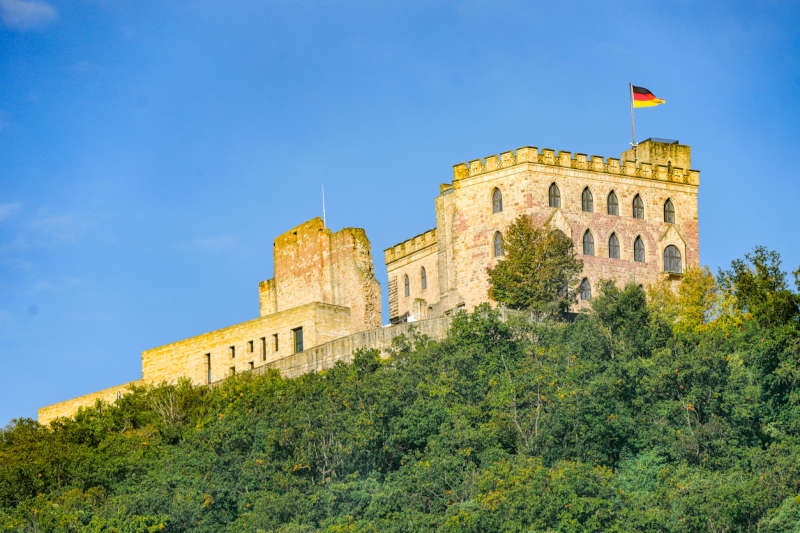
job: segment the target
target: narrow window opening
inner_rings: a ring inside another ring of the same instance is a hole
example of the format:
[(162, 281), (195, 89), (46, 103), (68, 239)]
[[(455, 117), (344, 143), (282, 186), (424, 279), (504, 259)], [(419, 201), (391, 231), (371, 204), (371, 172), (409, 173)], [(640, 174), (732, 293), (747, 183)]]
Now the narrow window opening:
[(206, 355), (205, 353), (206, 365), (207, 382), (209, 385), (212, 381), (211, 359), (211, 354), (207, 353)]
[(279, 340), (277, 332), (276, 334), (273, 334), (273, 340), (274, 348), (274, 352), (278, 352), (279, 350)]
[(251, 354), (254, 350), (254, 342), (255, 341), (252, 340), (248, 341), (248, 349)]
[(583, 278), (580, 285), (580, 294), (581, 300), (587, 301), (591, 299), (591, 286), (588, 278)]
[(679, 249), (673, 245), (668, 245), (664, 251), (664, 265), (665, 271), (673, 273), (682, 273), (681, 255)]
[(619, 242), (617, 236), (613, 232), (609, 239), (609, 258), (615, 259), (619, 259), (620, 253), (619, 246)]
[(617, 196), (613, 190), (608, 194), (607, 205), (607, 211), (608, 215), (619, 215), (619, 206)]
[(643, 241), (640, 236), (637, 236), (634, 242), (634, 262), (645, 262), (645, 247)]
[(235, 346), (230, 346), (230, 355), (232, 359), (235, 358), (235, 354), (236, 354), (235, 350)]
[(594, 254), (594, 240), (590, 230), (587, 229), (583, 237), (583, 254), (593, 256)]
[(254, 369), (254, 363), (255, 362), (251, 361), (249, 363), (249, 369), (252, 370)]
[(548, 196), (549, 198), (549, 206), (555, 208), (561, 208), (561, 198), (560, 191), (558, 187), (555, 183), (552, 183), (549, 188)]
[(633, 217), (639, 219), (644, 219), (644, 206), (641, 197), (637, 194), (633, 201)]
[(233, 366), (229, 368), (230, 375), (232, 376), (236, 374), (236, 370), (235, 366)]
[(421, 281), (421, 289), (424, 290), (427, 288), (427, 276), (425, 267), (423, 266), (421, 269), (420, 275)]
[(405, 297), (409, 297), (410, 295), (410, 281), (408, 275), (404, 275), (404, 293)]
[(303, 351), (303, 327), (293, 328), (294, 352), (298, 353)]
[(583, 190), (581, 199), (582, 205), (582, 210), (585, 212), (593, 212), (593, 197), (588, 187)]
[(261, 337), (261, 352), (262, 360), (266, 360), (267, 350), (266, 339), (265, 337)]
[(502, 194), (499, 189), (495, 188), (493, 192), (492, 199), (492, 209), (493, 213), (497, 213), (502, 212), (503, 209)]
[(664, 222), (672, 224), (676, 223), (675, 222), (675, 211), (674, 206), (670, 199), (667, 199), (664, 205)]
[(493, 241), (493, 249), (495, 257), (502, 257), (504, 254), (502, 234), (499, 231), (495, 233)]

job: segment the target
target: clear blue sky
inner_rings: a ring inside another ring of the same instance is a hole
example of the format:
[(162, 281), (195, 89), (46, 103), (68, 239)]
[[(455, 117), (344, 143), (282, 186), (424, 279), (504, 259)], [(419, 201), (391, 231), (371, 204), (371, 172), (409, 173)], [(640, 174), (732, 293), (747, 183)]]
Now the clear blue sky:
[(384, 248), (434, 226), (434, 199), (440, 183), (451, 180), (452, 164), (526, 145), (617, 157), (630, 141), (627, 81), (650, 88), (668, 104), (637, 112), (637, 137), (672, 137), (692, 146), (693, 166), (701, 171), (700, 210), (701, 262), (718, 269), (759, 243), (780, 251), (787, 271), (800, 265), (798, 228), (800, 101), (800, 7), (797, 2), (461, 2), (340, 2), (0, 0), (0, 417), (0, 425), (16, 417), (35, 416), (37, 407), (141, 377), (140, 351), (258, 316), (257, 282), (272, 276), (271, 239), (296, 224), (320, 214), (320, 183), (326, 186), (329, 227), (366, 227), (385, 297)]

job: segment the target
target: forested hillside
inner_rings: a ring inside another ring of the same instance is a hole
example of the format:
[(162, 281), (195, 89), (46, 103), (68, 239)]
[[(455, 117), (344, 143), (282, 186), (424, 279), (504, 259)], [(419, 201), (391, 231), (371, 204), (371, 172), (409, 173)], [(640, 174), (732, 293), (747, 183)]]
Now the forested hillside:
[(472, 531), (800, 532), (800, 317), (797, 290), (781, 270), (777, 255), (760, 248), (715, 277), (701, 269), (686, 273), (676, 294), (659, 285), (646, 292), (637, 286), (597, 290), (590, 310), (571, 321), (520, 317), (502, 323), (488, 307), (457, 316), (447, 340), (398, 339), (391, 358), (381, 360), (375, 353), (359, 353), (351, 365), (340, 364), (326, 372), (285, 381), (277, 375), (238, 376), (213, 389), (185, 384), (137, 390), (111, 406), (99, 406), (45, 429), (32, 420), (17, 420), (0, 433), (0, 529), (7, 531)]

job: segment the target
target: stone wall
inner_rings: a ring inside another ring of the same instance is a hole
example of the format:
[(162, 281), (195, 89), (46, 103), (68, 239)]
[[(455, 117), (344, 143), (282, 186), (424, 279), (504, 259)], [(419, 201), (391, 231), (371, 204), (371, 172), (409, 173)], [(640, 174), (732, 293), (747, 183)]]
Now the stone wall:
[[(573, 240), (578, 257), (584, 261), (584, 275), (594, 290), (601, 279), (612, 279), (621, 284), (632, 282), (645, 285), (664, 276), (663, 252), (668, 245), (675, 245), (681, 253), (682, 269), (699, 263), (698, 211), (697, 207), (698, 171), (675, 167), (670, 157), (689, 166), (689, 146), (648, 142), (642, 144), (638, 163), (582, 154), (527, 147), (454, 166), (453, 184), (443, 184), (436, 203), (439, 304), (433, 310), (434, 314), (463, 305), (470, 309), (487, 300), (489, 286), (486, 269), (494, 266), (493, 239), (496, 232), (504, 232), (513, 220), (523, 214), (531, 217), (535, 224), (562, 231)], [(413, 253), (399, 253), (409, 245), (402, 243), (387, 250), (387, 272), (400, 274), (405, 261), (411, 268), (418, 268)], [(403, 302), (403, 280), (399, 275), (396, 281), (397, 291), (397, 313), (401, 316), (414, 302)], [(645, 245), (645, 262), (634, 262), (633, 243), (640, 236)], [(560, 190), (561, 208), (550, 208), (548, 190), (555, 183)], [(594, 239), (594, 255), (583, 254), (583, 237), (588, 229)], [(664, 222), (664, 203), (668, 198), (675, 207), (675, 223)], [(613, 232), (619, 241), (620, 255), (618, 259), (609, 257), (609, 239)], [(644, 219), (634, 218), (632, 204), (637, 194), (644, 202)], [(619, 215), (608, 215), (608, 196), (612, 190), (617, 195)], [(592, 212), (582, 211), (582, 192), (588, 187), (593, 199)], [(495, 214), (492, 209), (492, 195), (496, 188), (502, 193), (503, 209)]]
[(349, 334), (351, 321), (350, 310), (345, 307), (315, 302), (290, 309), (142, 352), (142, 369), (144, 381), (148, 383), (174, 382), (183, 377), (189, 378), (195, 384), (209, 383), (209, 360), (211, 381), (215, 381), (236, 372), (246, 371), (294, 353), (294, 338), (296, 328), (302, 328), (304, 346), (314, 346)]
[(144, 384), (143, 380), (136, 380), (131, 382), (81, 396), (59, 403), (39, 408), (37, 417), (39, 424), (48, 424), (57, 418), (73, 416), (81, 407), (92, 407), (98, 399), (106, 403), (113, 403), (120, 397), (129, 392), (132, 386), (139, 386)]
[[(397, 288), (389, 292), (390, 320), (394, 323), (408, 319), (419, 320), (428, 318), (439, 301), (438, 258), (438, 243), (436, 239), (436, 230), (434, 229), (385, 250), (384, 254), (390, 286)], [(425, 271), (426, 284), (423, 288), (422, 273), (423, 267)], [(405, 281), (408, 276), (409, 292), (406, 296)]]

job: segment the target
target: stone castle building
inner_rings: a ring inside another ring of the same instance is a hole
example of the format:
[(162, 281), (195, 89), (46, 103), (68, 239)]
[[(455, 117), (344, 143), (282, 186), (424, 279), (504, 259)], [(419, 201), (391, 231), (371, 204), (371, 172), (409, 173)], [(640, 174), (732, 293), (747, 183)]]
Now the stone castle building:
[[(442, 184), (435, 202), (436, 227), (385, 250), (390, 321), (395, 324), (430, 322), (422, 330), (434, 335), (444, 335), (446, 322), (433, 322), (460, 308), (470, 310), (488, 299), (487, 269), (503, 256), (502, 233), (519, 214), (530, 215), (536, 224), (562, 232), (574, 241), (577, 254), (585, 262), (580, 299), (587, 300), (601, 279), (648, 284), (666, 275), (676, 280), (688, 265), (699, 264), (697, 192), (700, 172), (690, 169), (690, 147), (671, 141), (650, 138), (618, 159), (527, 147), (455, 165), (452, 183)], [(347, 359), (356, 347), (386, 347), (393, 335), (406, 330), (381, 327), (381, 293), (375, 277), (369, 242), (363, 229), (349, 227), (334, 233), (317, 217), (277, 237), (274, 242), (274, 278), (259, 283), (260, 316), (253, 320), (142, 352), (142, 379), (38, 409), (39, 423), (47, 423), (100, 401), (114, 402), (133, 385), (154, 384), (187, 378), (194, 384), (213, 383), (238, 372), (277, 367), (285, 375), (322, 369), (336, 360)]]

